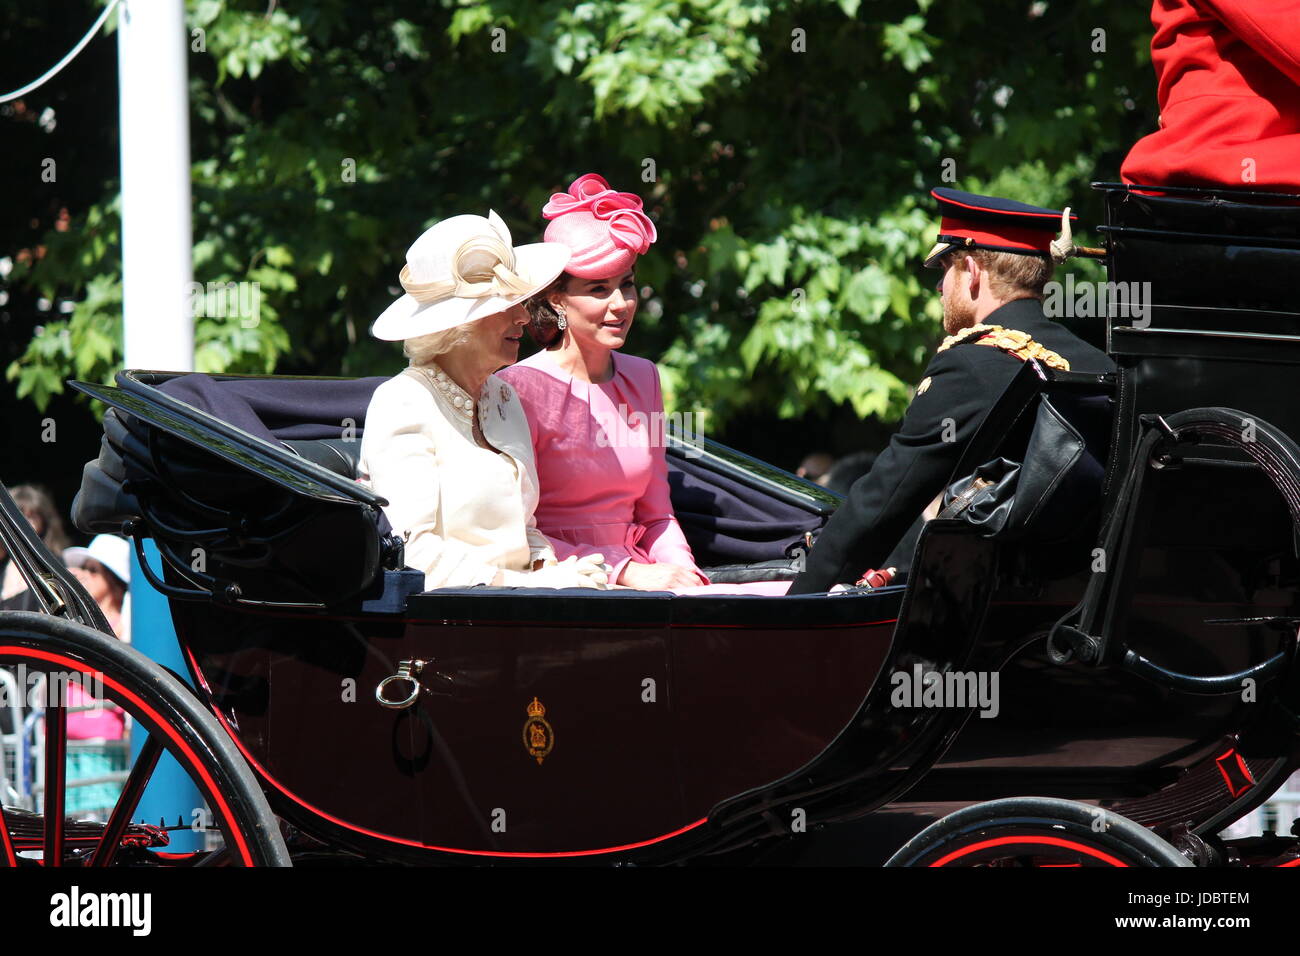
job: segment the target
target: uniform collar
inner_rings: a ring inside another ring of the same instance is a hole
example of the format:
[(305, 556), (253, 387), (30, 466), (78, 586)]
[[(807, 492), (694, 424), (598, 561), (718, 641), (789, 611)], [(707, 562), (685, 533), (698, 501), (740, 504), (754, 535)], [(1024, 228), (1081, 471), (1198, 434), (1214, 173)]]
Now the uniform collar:
[(1042, 300), (1034, 298), (1023, 298), (1004, 304), (985, 317), (981, 324), (988, 325), (999, 325), (1005, 328), (1018, 329), (1022, 331), (1029, 331), (1025, 326), (1033, 324), (1051, 323), (1043, 313)]

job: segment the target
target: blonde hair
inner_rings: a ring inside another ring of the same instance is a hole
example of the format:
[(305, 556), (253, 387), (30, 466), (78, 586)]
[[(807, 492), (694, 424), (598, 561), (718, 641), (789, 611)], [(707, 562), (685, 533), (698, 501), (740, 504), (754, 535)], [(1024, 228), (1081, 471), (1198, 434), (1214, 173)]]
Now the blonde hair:
[(958, 271), (964, 271), (964, 257), (970, 255), (989, 276), (990, 291), (998, 298), (1005, 299), (1026, 293), (1035, 298), (1043, 298), (1045, 285), (1052, 277), (1054, 265), (1051, 259), (1042, 256), (1011, 253), (982, 249), (953, 251)]
[(403, 342), (403, 350), (413, 366), (422, 366), (430, 364), (439, 356), (452, 351), (467, 342), (471, 336), (468, 324), (462, 324), (452, 328), (408, 339)]

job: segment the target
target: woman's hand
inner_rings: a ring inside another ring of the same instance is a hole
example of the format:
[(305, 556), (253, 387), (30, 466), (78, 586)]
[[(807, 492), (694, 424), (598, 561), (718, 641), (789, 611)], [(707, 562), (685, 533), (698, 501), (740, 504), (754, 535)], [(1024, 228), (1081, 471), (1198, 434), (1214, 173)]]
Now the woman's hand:
[(608, 586), (610, 567), (605, 564), (603, 555), (598, 553), (588, 555), (578, 558), (571, 556), (557, 566), (560, 567), (570, 566), (571, 561), (573, 570), (583, 582), (577, 586), (597, 588), (604, 588)]
[(573, 588), (577, 587), (599, 589), (607, 588), (608, 575), (602, 554), (593, 554), (579, 558), (573, 555), (559, 563), (546, 565), (537, 570), (522, 572), (503, 569), (498, 572), (491, 583), (497, 586), (544, 588)]
[(703, 583), (699, 576), (694, 570), (678, 565), (663, 563), (648, 564), (628, 561), (616, 583), (635, 589), (655, 591), (668, 590), (698, 586)]

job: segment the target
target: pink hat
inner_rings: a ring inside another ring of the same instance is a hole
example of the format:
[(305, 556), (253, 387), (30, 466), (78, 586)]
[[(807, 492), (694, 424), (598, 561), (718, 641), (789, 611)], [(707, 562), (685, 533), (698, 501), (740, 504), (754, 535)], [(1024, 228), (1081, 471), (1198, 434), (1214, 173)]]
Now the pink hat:
[(634, 194), (614, 191), (603, 177), (590, 172), (574, 180), (566, 193), (554, 193), (542, 211), (543, 217), (551, 221), (545, 232), (544, 241), (564, 244), (573, 252), (565, 271), (581, 278), (602, 278), (621, 274), (630, 268), (638, 255), (644, 254), (657, 237), (655, 225), (643, 211), (643, 201)]

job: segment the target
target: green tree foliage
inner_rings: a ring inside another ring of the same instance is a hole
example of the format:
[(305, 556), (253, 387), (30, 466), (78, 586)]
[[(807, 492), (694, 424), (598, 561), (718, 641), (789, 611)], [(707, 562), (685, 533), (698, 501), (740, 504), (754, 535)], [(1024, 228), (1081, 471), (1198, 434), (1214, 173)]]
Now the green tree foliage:
[[(405, 248), (425, 227), (448, 215), (497, 209), (522, 242), (538, 239), (545, 197), (588, 170), (644, 197), (662, 238), (639, 265), (638, 283), (649, 289), (629, 349), (661, 361), (670, 405), (708, 411), (714, 428), (741, 410), (796, 417), (848, 404), (858, 415), (897, 419), (940, 330), (933, 276), (918, 265), (938, 226), (927, 190), (944, 183), (1045, 204), (1071, 204), (1094, 224), (1101, 211), (1086, 184), (1115, 177), (1127, 145), (1155, 126), (1145, 7), (1094, 0), (946, 4), (920, 0), (631, 0), (624, 2), (346, 0), (189, 0), (193, 165), (196, 281), (260, 283), (262, 316), (253, 330), (234, 317), (198, 319), (196, 366), (202, 370), (388, 374), (401, 361), (394, 347), (370, 340), (367, 326), (393, 296)], [(45, 233), (43, 257), (17, 260), (10, 284), (78, 302), (72, 313), (42, 325), (6, 375), (42, 409), (67, 375), (107, 381), (121, 362), (116, 153), (78, 172), (103, 183), (101, 199), (72, 209), (73, 228)]]

